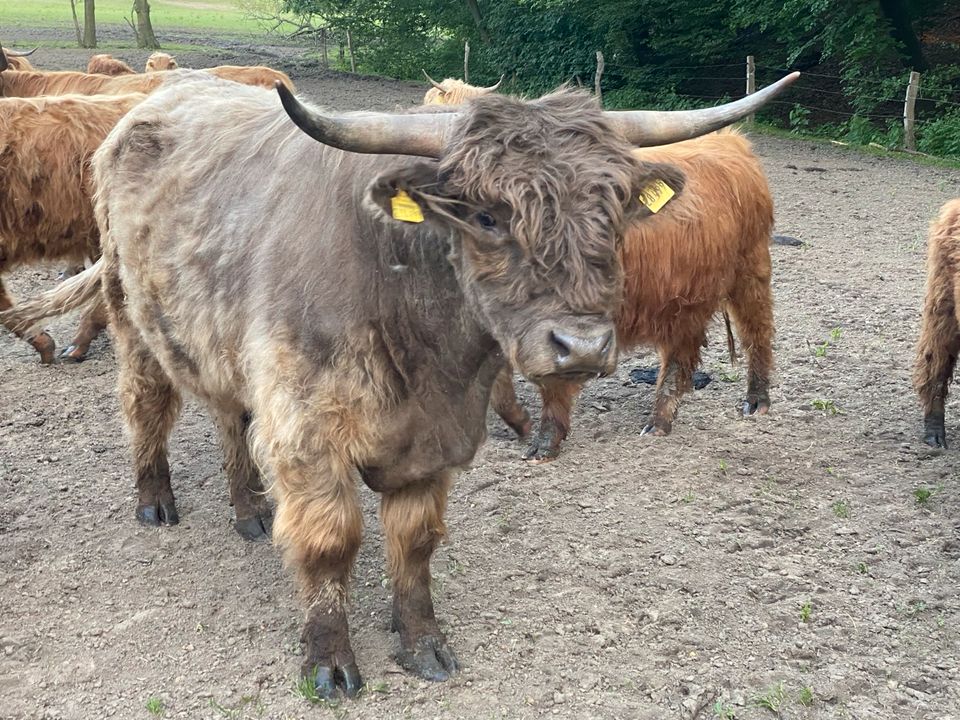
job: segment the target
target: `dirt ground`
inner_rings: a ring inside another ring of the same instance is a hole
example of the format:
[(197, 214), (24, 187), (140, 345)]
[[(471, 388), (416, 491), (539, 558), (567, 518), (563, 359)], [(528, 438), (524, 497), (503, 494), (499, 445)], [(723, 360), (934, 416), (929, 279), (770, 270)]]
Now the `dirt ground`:
[[(922, 167), (907, 159), (876, 158), (827, 145), (758, 137), (756, 144), (777, 201), (777, 231), (804, 239), (804, 248), (773, 247), (777, 366), (770, 416), (744, 421), (734, 414), (745, 385), (742, 368), (728, 366), (721, 328), (714, 327), (704, 365), (715, 381), (685, 399), (671, 437), (640, 437), (653, 388), (626, 384), (629, 369), (655, 363), (649, 350), (623, 356), (618, 376), (593, 383), (575, 411), (573, 433), (559, 461), (531, 468), (518, 459), (523, 448), (492, 415), (490, 439), (454, 487), (448, 514), (449, 538), (434, 558), (436, 612), (464, 667), (455, 681), (435, 685), (409, 677), (390, 659), (398, 641), (389, 631), (390, 604), (374, 493), (363, 491), (367, 532), (356, 569), (350, 621), (353, 644), (369, 689), (359, 700), (312, 709), (295, 691), (302, 617), (291, 579), (270, 544), (245, 544), (234, 531), (214, 428), (202, 407), (188, 403), (171, 441), (171, 463), (182, 521), (176, 528), (148, 529), (135, 523), (132, 476), (115, 394), (116, 368), (109, 340), (100, 339), (84, 364), (40, 367), (31, 348), (6, 336), (0, 339), (0, 718), (151, 718), (147, 705), (167, 718), (674, 718), (960, 719), (960, 502), (954, 449), (937, 453), (922, 443), (920, 418), (909, 380), (923, 290), (926, 227), (941, 203), (960, 194), (960, 171)], [(184, 64), (269, 61), (288, 71), (305, 95), (332, 108), (386, 108), (414, 103), (426, 86), (319, 72), (283, 52), (257, 55), (236, 47), (216, 57), (193, 55)], [(28, 268), (11, 276), (13, 292), (26, 297), (53, 284), (57, 268)], [(67, 68), (83, 66), (86, 53), (60, 50), (36, 55), (39, 66)], [(947, 412), (947, 433), (960, 448), (960, 402), (952, 401)], [(72, 316), (50, 326), (60, 345), (65, 345), (77, 321)], [(536, 395), (519, 380), (520, 393), (532, 404)], [(140, 64), (142, 53), (116, 53)]]

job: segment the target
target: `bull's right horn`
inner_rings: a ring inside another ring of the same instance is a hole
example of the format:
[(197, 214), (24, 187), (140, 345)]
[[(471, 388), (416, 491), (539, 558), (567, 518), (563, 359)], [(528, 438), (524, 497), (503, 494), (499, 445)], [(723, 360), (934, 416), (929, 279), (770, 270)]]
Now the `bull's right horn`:
[(775, 83), (739, 100), (715, 107), (682, 111), (605, 111), (606, 117), (625, 138), (631, 144), (642, 147), (668, 144), (700, 136), (722, 128), (755, 112), (794, 83), (801, 73), (793, 72)]
[(11, 57), (24, 57), (29, 56), (36, 52), (40, 48), (38, 46), (29, 51), (23, 52), (18, 52), (8, 49), (4, 49), (5, 54)]
[(282, 82), (277, 81), (275, 85), (286, 113), (300, 129), (321, 143), (354, 153), (395, 154), (439, 158), (442, 154), (448, 132), (460, 116), (456, 113), (441, 113), (398, 115), (383, 113), (368, 113), (345, 115), (328, 115), (302, 104)]
[(505, 74), (502, 74), (498, 82), (491, 86), (482, 88), (485, 93), (490, 93), (496, 91), (501, 85), (505, 77)]
[(437, 89), (443, 91), (442, 85), (434, 80), (426, 73), (425, 69), (422, 69), (422, 71), (427, 80)]
[(8, 69), (9, 65), (6, 55), (6, 51), (0, 46), (0, 72)]

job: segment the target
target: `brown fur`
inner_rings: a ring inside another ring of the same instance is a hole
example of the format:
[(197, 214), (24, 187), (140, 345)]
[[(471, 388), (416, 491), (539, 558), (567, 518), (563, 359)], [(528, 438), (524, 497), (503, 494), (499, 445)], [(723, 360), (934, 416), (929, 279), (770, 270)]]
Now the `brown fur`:
[(960, 251), (960, 197), (946, 203), (941, 209), (938, 217), (930, 226), (927, 261), (927, 288), (913, 374), (913, 385), (920, 399), (924, 415), (924, 439), (929, 445), (946, 447), (945, 418), (945, 403), (960, 347)]
[[(654, 407), (646, 429), (662, 435), (670, 431), (682, 394), (690, 389), (693, 371), (700, 362), (700, 352), (711, 318), (722, 309), (730, 310), (749, 359), (747, 401), (750, 411), (766, 412), (769, 406), (768, 386), (772, 363), (773, 324), (769, 240), (773, 222), (773, 204), (764, 174), (746, 139), (735, 132), (727, 131), (664, 147), (634, 150), (637, 159), (670, 164), (682, 169), (687, 179), (683, 195), (670, 201), (658, 214), (628, 229), (620, 252), (624, 269), (623, 301), (616, 319), (617, 339), (625, 348), (651, 344), (659, 349), (661, 366)], [(555, 388), (545, 394), (540, 433), (525, 457), (537, 461), (554, 457), (569, 427), (572, 402), (582, 386), (572, 383), (566, 392)], [(510, 423), (518, 411), (511, 407), (512, 385), (500, 385), (507, 396), (495, 399), (495, 407), (507, 409)]]
[[(20, 265), (57, 260), (79, 261), (99, 257), (99, 235), (93, 214), (90, 163), (93, 153), (120, 118), (146, 96), (140, 95), (117, 96), (72, 96), (0, 99), (0, 275)], [(99, 331), (100, 322), (95, 308), (86, 319), (76, 342)], [(0, 279), (0, 302), (10, 303)], [(42, 350), (43, 361), (53, 360), (51, 346), (48, 355)]]
[[(530, 102), (495, 95), (478, 98), (459, 116), (440, 161), (345, 152), (315, 143), (292, 124), (271, 92), (197, 77), (164, 87), (126, 117), (98, 151), (94, 163), (96, 217), (104, 231), (102, 259), (21, 313), (3, 315), (31, 322), (51, 311), (70, 309), (101, 287), (118, 340), (121, 404), (133, 443), (140, 520), (154, 524), (176, 522), (165, 444), (181, 392), (191, 392), (209, 404), (223, 433), (232, 487), (252, 484), (234, 417), (250, 412), (249, 458), (256, 458), (277, 505), (273, 536), (297, 574), (306, 606), (304, 673), (326, 692), (359, 690), (359, 675), (350, 646), (344, 602), (362, 527), (357, 480), (380, 492), (390, 574), (394, 583), (394, 626), (401, 635), (399, 662), (426, 678), (445, 679), (459, 667), (437, 624), (430, 594), (429, 558), (444, 532), (443, 518), (451, 473), (469, 463), (483, 439), (490, 391), (507, 351), (524, 373), (541, 379), (559, 372), (549, 332), (611, 332), (623, 282), (617, 251), (619, 231), (643, 211), (636, 196), (655, 177), (682, 186), (680, 172), (633, 157), (589, 95), (566, 91)], [(426, 216), (423, 223), (401, 223), (390, 216), (390, 199), (403, 188)], [(597, 363), (616, 363), (614, 352)]]
[(136, 74), (135, 70), (123, 61), (115, 58), (108, 54), (96, 54), (91, 57), (88, 63), (87, 70), (88, 73), (115, 76), (131, 74)]
[(137, 93), (151, 93), (166, 82), (172, 82), (182, 78), (193, 77), (195, 72), (201, 72), (235, 82), (272, 89), (277, 79), (293, 89), (293, 84), (285, 74), (267, 67), (219, 66), (199, 71), (179, 71), (167, 73), (151, 73), (111, 76), (68, 71), (48, 72), (0, 72), (0, 88), (4, 97), (34, 97), (44, 95), (80, 94), (87, 95), (101, 94), (110, 95)]
[(433, 86), (425, 93), (423, 100), (424, 105), (436, 104), (441, 105), (459, 105), (469, 99), (491, 93), (491, 89), (470, 85), (459, 79), (447, 78), (440, 82), (440, 88)]
[(166, 53), (160, 52), (153, 52), (145, 63), (145, 72), (157, 72), (177, 69), (179, 67), (174, 57)]

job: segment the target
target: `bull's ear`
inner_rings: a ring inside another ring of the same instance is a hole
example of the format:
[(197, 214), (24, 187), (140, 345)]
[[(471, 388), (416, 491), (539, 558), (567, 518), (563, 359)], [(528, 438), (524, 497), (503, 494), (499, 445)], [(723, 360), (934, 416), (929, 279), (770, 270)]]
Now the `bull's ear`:
[(377, 177), (368, 188), (369, 199), (388, 218), (401, 223), (421, 223), (435, 218), (429, 198), (436, 198), (439, 194), (441, 183), (438, 164), (434, 162), (417, 162), (413, 164), (389, 170)]
[(672, 165), (642, 162), (638, 176), (638, 184), (635, 188), (633, 200), (627, 209), (627, 220), (633, 222), (658, 213), (664, 210), (682, 194), (685, 183), (685, 176), (681, 171)]

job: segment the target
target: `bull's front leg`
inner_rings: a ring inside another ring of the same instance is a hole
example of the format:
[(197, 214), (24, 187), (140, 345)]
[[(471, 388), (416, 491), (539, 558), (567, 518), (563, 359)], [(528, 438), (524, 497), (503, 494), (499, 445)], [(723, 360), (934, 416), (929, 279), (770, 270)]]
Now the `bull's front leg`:
[(536, 435), (522, 457), (533, 464), (551, 461), (558, 456), (561, 444), (569, 432), (573, 406), (583, 387), (581, 383), (557, 380), (553, 380), (540, 386), (542, 406), (540, 423)]
[(271, 452), (274, 478), (273, 489), (277, 502), (273, 531), (274, 540), (283, 548), (286, 562), (296, 569), (300, 587), (307, 606), (307, 615), (301, 639), (305, 655), (301, 671), (303, 677), (313, 683), (319, 696), (328, 700), (336, 697), (339, 687), (348, 697), (356, 696), (363, 684), (350, 642), (346, 606), (351, 569), (361, 541), (362, 519), (355, 486), (355, 472), (349, 464), (325, 454), (309, 457), (307, 442), (289, 447), (274, 446)]
[(642, 435), (651, 434), (658, 436), (668, 435), (672, 430), (672, 424), (677, 414), (682, 396), (692, 388), (693, 371), (699, 363), (699, 351), (703, 341), (702, 336), (677, 347), (660, 349), (661, 363), (657, 381), (654, 407), (641, 433)]
[(400, 635), (400, 649), (395, 658), (402, 667), (427, 680), (445, 681), (459, 670), (459, 662), (436, 621), (430, 589), (431, 581), (430, 560), (436, 546), (445, 533), (444, 517), (450, 478), (444, 474), (393, 491), (385, 492), (382, 497), (381, 514), (386, 536), (389, 571), (394, 585), (393, 628)]
[(516, 396), (513, 384), (513, 369), (508, 363), (498, 374), (492, 388), (490, 404), (496, 413), (515, 431), (520, 439), (527, 438), (532, 428), (532, 422), (528, 411), (521, 405)]

